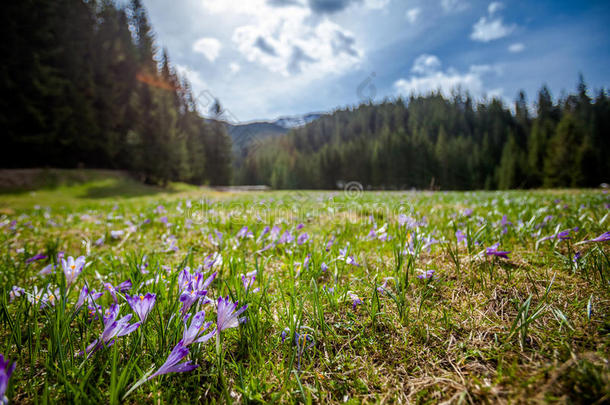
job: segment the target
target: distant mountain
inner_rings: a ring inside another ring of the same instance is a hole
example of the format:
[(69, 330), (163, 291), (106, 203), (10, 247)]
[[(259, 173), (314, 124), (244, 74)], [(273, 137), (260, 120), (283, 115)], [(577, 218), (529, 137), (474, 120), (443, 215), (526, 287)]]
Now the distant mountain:
[(227, 122), (224, 123), (233, 142), (233, 152), (239, 157), (251, 143), (271, 136), (281, 136), (286, 134), (291, 129), (301, 127), (321, 117), (326, 114), (320, 113), (309, 113), (304, 115), (288, 116), (281, 117), (273, 121), (257, 121), (245, 123), (239, 123), (235, 124)]
[(227, 131), (231, 138), (233, 143), (233, 152), (238, 155), (248, 147), (252, 142), (272, 136), (279, 136), (284, 135), (290, 130), (272, 122), (249, 122), (251, 123), (237, 124), (225, 123)]
[(296, 116), (291, 116), (281, 117), (272, 122), (281, 127), (289, 129), (300, 127), (305, 125), (311, 122), (316, 120), (326, 114), (322, 113), (308, 113), (308, 114)]

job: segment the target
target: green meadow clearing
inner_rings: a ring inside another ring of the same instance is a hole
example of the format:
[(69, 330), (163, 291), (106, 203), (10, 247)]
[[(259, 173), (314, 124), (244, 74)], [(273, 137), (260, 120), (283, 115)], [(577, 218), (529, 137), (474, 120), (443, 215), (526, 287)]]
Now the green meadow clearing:
[[(146, 186), (122, 176), (84, 174), (69, 180), (15, 186), (0, 193), (0, 353), (16, 365), (7, 390), (7, 398), (14, 403), (261, 403), (408, 403), (607, 403), (610, 399), (610, 243), (603, 237), (610, 227), (610, 193), (600, 190), (477, 192), (367, 192), (351, 191), (265, 192), (224, 192), (178, 184), (162, 189)], [(141, 308), (146, 296), (153, 306)], [(85, 257), (73, 265), (69, 258)]]

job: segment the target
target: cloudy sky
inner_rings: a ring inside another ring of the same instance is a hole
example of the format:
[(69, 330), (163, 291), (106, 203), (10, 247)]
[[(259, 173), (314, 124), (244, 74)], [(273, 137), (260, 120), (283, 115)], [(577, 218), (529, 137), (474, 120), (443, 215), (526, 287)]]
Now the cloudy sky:
[(610, 7), (606, 1), (552, 1), (399, 0), (144, 0), (160, 46), (168, 49), (170, 58), (179, 71), (188, 76), (204, 107), (212, 97), (217, 97), (233, 119), (242, 122), (310, 112), (328, 111), (372, 98), (376, 100), (438, 89), (447, 92), (458, 86), (478, 97), (499, 96), (511, 103), (520, 89), (524, 89), (531, 102), (544, 82), (550, 87), (554, 96), (575, 89), (579, 71), (593, 89), (610, 86)]

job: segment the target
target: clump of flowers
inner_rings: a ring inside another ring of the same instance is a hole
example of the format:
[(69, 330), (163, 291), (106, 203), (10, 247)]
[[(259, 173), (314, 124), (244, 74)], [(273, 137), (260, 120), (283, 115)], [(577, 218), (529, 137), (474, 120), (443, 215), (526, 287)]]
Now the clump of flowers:
[(59, 289), (55, 288), (53, 291), (49, 285), (46, 289), (39, 289), (35, 286), (32, 294), (28, 293), (27, 295), (28, 301), (34, 304), (38, 304), (41, 309), (51, 306), (55, 306), (56, 301), (59, 296)]
[[(188, 312), (192, 305), (207, 294), (206, 288), (212, 283), (217, 274), (216, 272), (212, 273), (206, 280), (201, 272), (190, 273), (188, 268), (185, 268), (180, 274), (178, 278), (178, 283), (181, 290), (180, 301), (183, 305), (181, 310), (183, 317)], [(204, 302), (205, 303), (209, 302), (209, 300)]]

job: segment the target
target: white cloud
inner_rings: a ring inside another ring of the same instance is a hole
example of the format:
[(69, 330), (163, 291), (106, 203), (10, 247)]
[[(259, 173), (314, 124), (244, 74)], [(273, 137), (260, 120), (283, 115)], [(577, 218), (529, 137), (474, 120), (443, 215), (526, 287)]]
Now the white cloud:
[(437, 71), (441, 67), (441, 63), (438, 57), (435, 56), (435, 55), (423, 54), (417, 57), (412, 68), (412, 72), (421, 74), (425, 74)]
[(266, 7), (266, 0), (231, 1), (223, 0), (201, 0), (204, 7), (209, 11), (213, 13), (220, 13), (229, 12), (243, 14), (254, 14)]
[(391, 0), (365, 0), (365, 4), (367, 8), (374, 9), (383, 9), (389, 4)]
[(265, 67), (269, 70), (286, 76), (305, 74), (310, 78), (315, 78), (330, 73), (340, 73), (357, 65), (362, 58), (363, 52), (356, 44), (356, 39), (351, 33), (329, 19), (325, 18), (315, 24), (311, 23), (311, 10), (304, 8), (282, 8), (273, 13), (258, 13), (252, 16), (253, 24), (241, 26), (234, 30), (232, 38), (238, 49), (248, 61), (257, 63)]
[(230, 72), (234, 74), (240, 71), (241, 68), (239, 64), (234, 62), (233, 62), (229, 64), (229, 68)]
[(407, 10), (405, 15), (408, 21), (412, 24), (414, 24), (417, 20), (421, 12), (421, 8), (418, 7)]
[(504, 25), (501, 17), (493, 19), (485, 17), (481, 17), (477, 23), (473, 26), (473, 30), (470, 37), (473, 40), (484, 42), (488, 42), (494, 40), (504, 37), (512, 33), (515, 29), (515, 25)]
[(490, 3), (488, 7), (488, 13), (491, 15), (505, 7), (504, 6), (503, 3), (494, 1), (495, 2)]
[(502, 93), (502, 89), (495, 89), (486, 91), (483, 81), (484, 76), (492, 74), (499, 74), (501, 73), (498, 67), (493, 65), (471, 65), (466, 72), (460, 73), (456, 69), (450, 68), (444, 71), (441, 68), (440, 60), (436, 56), (425, 54), (418, 56), (411, 71), (417, 74), (405, 79), (403, 78), (398, 80), (394, 83), (394, 87), (399, 94), (407, 95), (412, 94), (427, 94), (434, 91), (440, 90), (445, 96), (449, 96), (453, 90), (459, 89), (470, 92), (474, 96), (479, 97), (485, 94), (499, 97)]
[(219, 40), (215, 38), (207, 37), (198, 39), (193, 45), (192, 48), (194, 52), (200, 53), (204, 55), (210, 62), (214, 62), (219, 55), (222, 46)]
[(509, 51), (513, 53), (517, 53), (521, 52), (525, 49), (525, 45), (522, 43), (513, 43), (515, 44), (511, 44), (508, 48)]
[(487, 42), (508, 36), (514, 31), (516, 27), (514, 24), (506, 25), (503, 22), (502, 17), (493, 18), (498, 11), (504, 8), (503, 3), (495, 1), (488, 5), (488, 16), (483, 16), (474, 24), (472, 33), (471, 33), (470, 38), (476, 41)]
[(469, 5), (468, 3), (462, 0), (441, 0), (441, 5), (444, 11), (448, 13), (452, 12), (456, 12), (463, 11), (467, 9)]

